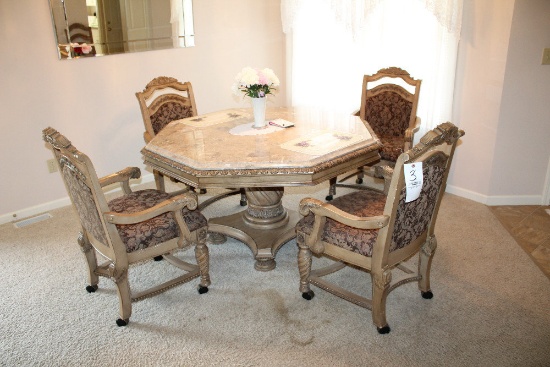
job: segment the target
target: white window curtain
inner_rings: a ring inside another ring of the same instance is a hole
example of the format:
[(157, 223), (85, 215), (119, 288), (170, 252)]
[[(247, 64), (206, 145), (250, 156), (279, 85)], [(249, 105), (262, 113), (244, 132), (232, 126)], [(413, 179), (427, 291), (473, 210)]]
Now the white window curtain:
[(288, 71), (287, 88), (290, 105), (311, 107), (326, 115), (345, 112), (351, 113), (359, 110), (363, 75), (372, 74), (382, 68), (396, 66), (408, 71), (413, 78), (422, 79), (418, 113), (422, 121), (421, 131), (415, 136), (416, 140), (429, 130), (441, 123), (451, 119), (456, 60), (462, 12), (462, 0), (281, 0), (282, 27), (287, 36)]

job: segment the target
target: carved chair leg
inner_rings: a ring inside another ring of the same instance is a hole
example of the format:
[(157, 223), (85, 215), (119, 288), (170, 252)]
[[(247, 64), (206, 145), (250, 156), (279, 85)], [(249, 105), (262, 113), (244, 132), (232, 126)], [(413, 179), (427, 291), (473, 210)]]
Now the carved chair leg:
[(209, 250), (205, 243), (206, 239), (201, 239), (195, 248), (195, 255), (197, 263), (199, 267), (200, 274), (200, 278), (199, 293), (206, 293), (208, 290), (208, 286), (211, 284), (209, 272)]
[(95, 251), (84, 232), (80, 232), (77, 240), (86, 258), (89, 272), (88, 276), (89, 280), (89, 285), (93, 288), (97, 289), (97, 285), (99, 281), (99, 277), (95, 271), (97, 268), (97, 259)]
[(377, 328), (380, 334), (385, 334), (391, 331), (386, 319), (386, 301), (391, 281), (391, 270), (386, 270), (381, 274), (371, 273), (372, 281), (372, 314), (373, 322)]
[(130, 287), (128, 279), (128, 272), (127, 268), (122, 270), (114, 270), (111, 277), (115, 282), (120, 303), (119, 306), (120, 319), (117, 320), (117, 326), (125, 326), (128, 324), (132, 311), (131, 294)]
[(437, 241), (435, 235), (429, 237), (423, 245), (419, 254), (419, 258), (418, 271), (421, 278), (418, 283), (419, 288), (424, 298), (432, 298), (433, 295), (430, 288), (430, 274), (431, 264), (435, 251), (437, 247)]
[(165, 192), (165, 184), (164, 177), (159, 171), (155, 170), (153, 170), (154, 177), (155, 183), (157, 190), (164, 192)]
[(297, 237), (297, 243), (299, 248), (298, 255), (298, 266), (300, 278), (300, 284), (299, 289), (302, 294), (303, 298), (307, 299), (311, 299), (313, 296), (313, 291), (311, 291), (309, 281), (309, 277), (311, 272), (312, 258), (311, 250), (309, 248), (305, 243), (303, 235), (299, 233)]
[(336, 189), (337, 177), (336, 177), (329, 179), (329, 192), (325, 199), (327, 200), (325, 201), (331, 201), (336, 193)]

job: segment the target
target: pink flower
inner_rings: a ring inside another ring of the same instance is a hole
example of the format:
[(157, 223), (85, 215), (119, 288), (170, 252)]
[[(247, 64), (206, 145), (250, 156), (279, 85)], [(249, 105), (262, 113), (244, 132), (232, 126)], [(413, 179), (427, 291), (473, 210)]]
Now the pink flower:
[(92, 50), (92, 46), (85, 43), (84, 42), (81, 46), (82, 48), (82, 52), (85, 54), (87, 54), (91, 52)]
[(236, 94), (244, 93), (245, 96), (256, 98), (264, 98), (269, 94), (273, 94), (280, 82), (277, 77), (271, 69), (265, 67), (263, 70), (246, 67), (235, 77), (235, 82), (232, 88), (233, 92)]
[(258, 84), (265, 85), (270, 84), (270, 82), (266, 75), (260, 70), (258, 70), (258, 76), (259, 80)]

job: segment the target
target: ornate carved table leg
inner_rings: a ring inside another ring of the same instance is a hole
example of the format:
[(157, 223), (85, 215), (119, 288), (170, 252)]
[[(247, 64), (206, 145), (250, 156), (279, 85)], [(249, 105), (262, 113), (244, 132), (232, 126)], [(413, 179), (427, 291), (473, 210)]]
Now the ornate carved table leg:
[(246, 188), (246, 194), (248, 205), (244, 217), (245, 221), (252, 227), (265, 229), (276, 228), (284, 225), (288, 223), (288, 215), (281, 201), (284, 191), (282, 187), (280, 188)]
[(242, 241), (252, 250), (256, 260), (255, 269), (261, 271), (270, 271), (276, 267), (275, 256), (279, 248), (295, 236), (294, 227), (299, 218), (298, 213), (286, 210), (282, 204), (284, 188), (280, 187), (273, 188), (246, 188), (246, 194), (248, 205), (247, 209), (235, 214), (218, 218), (212, 218), (209, 222), (209, 231), (224, 234)]

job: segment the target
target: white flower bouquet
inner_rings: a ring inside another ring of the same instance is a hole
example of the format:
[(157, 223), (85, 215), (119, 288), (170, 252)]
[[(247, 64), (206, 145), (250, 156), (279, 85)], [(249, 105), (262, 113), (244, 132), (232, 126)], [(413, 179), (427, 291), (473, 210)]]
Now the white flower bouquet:
[(261, 69), (263, 70), (246, 67), (241, 70), (235, 78), (235, 83), (232, 88), (234, 93), (238, 95), (243, 92), (245, 97), (246, 96), (253, 98), (262, 98), (269, 94), (273, 94), (273, 92), (280, 83), (278, 78), (271, 69), (267, 68)]

